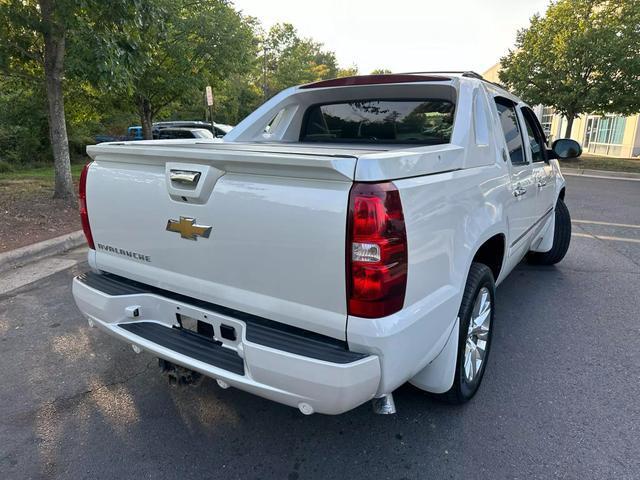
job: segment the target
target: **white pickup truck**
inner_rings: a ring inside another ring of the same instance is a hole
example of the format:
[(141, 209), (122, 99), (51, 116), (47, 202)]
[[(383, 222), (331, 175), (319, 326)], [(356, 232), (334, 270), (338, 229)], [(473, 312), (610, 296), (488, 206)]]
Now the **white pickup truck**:
[[(407, 381), (450, 402), (463, 403), (475, 395), (485, 371), (494, 327), (495, 289), (525, 256), (532, 262), (548, 265), (561, 261), (569, 246), (571, 225), (564, 201), (565, 184), (556, 159), (579, 156), (581, 147), (573, 140), (558, 140), (550, 150), (534, 112), (516, 96), (472, 73), (433, 74), (424, 73), (362, 76), (323, 81), (287, 89), (265, 103), (230, 132), (221, 144), (205, 140), (151, 141), (105, 143), (87, 148), (93, 161), (83, 171), (80, 187), (82, 224), (88, 241), (90, 271), (73, 279), (73, 293), (78, 306), (91, 325), (160, 358), (163, 368), (213, 377), (223, 389), (230, 386), (300, 409), (302, 413), (340, 414), (371, 400), (379, 413), (394, 412), (392, 392)], [(500, 328), (508, 328), (509, 319), (501, 319)]]

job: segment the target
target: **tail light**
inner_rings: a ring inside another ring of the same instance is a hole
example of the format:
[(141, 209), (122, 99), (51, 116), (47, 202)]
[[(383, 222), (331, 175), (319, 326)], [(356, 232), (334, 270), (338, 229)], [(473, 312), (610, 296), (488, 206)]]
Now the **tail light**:
[(91, 163), (88, 163), (83, 169), (81, 173), (79, 185), (79, 208), (82, 226), (89, 248), (95, 249), (95, 247), (89, 222), (86, 199), (86, 185), (88, 173)]
[(347, 281), (348, 311), (349, 315), (367, 318), (377, 318), (389, 315), (402, 309), (405, 297), (407, 278), (407, 242), (404, 218), (399, 192), (392, 182), (384, 183), (355, 183), (350, 192), (347, 249)]

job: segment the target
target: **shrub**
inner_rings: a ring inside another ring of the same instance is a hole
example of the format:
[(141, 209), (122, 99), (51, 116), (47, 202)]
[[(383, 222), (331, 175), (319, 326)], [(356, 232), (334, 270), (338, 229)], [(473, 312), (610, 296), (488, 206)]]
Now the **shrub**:
[(0, 160), (0, 174), (5, 173), (7, 173), (13, 171), (11, 164), (3, 160)]

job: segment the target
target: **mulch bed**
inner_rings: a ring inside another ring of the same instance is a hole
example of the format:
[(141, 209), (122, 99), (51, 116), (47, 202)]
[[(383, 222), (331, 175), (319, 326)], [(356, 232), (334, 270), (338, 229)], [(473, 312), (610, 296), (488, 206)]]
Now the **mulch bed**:
[(81, 226), (77, 207), (62, 200), (52, 198), (53, 194), (51, 182), (40, 180), (0, 180), (0, 252), (3, 252), (79, 230)]

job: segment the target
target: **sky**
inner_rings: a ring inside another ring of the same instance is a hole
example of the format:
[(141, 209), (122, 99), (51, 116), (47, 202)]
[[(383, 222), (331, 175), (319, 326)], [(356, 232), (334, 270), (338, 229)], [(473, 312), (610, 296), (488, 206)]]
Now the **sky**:
[(300, 0), (233, 0), (234, 5), (245, 14), (257, 17), (266, 28), (281, 21), (294, 24), (302, 36), (309, 37), (324, 44), (326, 48), (335, 52), (341, 68), (356, 64), (361, 74), (366, 74), (377, 68), (385, 68), (395, 72), (445, 70), (471, 70), (482, 73), (491, 67), (514, 45), (517, 30), (526, 26), (534, 13), (544, 13), (550, 0), (325, 0), (312, 2)]

